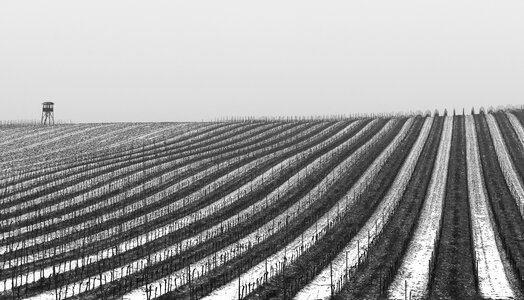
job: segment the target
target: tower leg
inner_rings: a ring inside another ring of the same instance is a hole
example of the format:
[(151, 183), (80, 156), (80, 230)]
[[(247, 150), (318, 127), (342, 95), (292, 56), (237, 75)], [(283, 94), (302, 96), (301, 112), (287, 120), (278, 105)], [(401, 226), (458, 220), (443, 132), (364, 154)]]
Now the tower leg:
[(46, 124), (53, 125), (55, 124), (54, 113), (55, 112), (44, 112), (42, 113), (41, 124), (46, 125)]

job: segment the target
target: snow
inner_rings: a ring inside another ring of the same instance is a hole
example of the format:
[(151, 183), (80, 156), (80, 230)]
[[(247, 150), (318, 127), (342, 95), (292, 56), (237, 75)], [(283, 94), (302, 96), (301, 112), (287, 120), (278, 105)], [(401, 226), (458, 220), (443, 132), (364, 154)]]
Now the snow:
[(424, 297), (426, 292), (429, 276), (429, 263), (433, 253), (442, 215), (443, 202), (445, 195), (447, 175), (452, 133), (452, 126), (453, 120), (451, 116), (445, 117), (443, 131), (433, 172), (430, 183), (420, 216), (418, 224), (401, 265), (392, 283), (389, 288), (388, 294), (390, 299), (405, 299), (405, 285), (407, 282), (408, 293), (412, 294), (412, 299), (420, 299)]
[[(171, 223), (155, 229), (123, 242), (113, 247), (101, 250), (96, 254), (66, 262), (55, 266), (59, 273), (68, 271), (67, 265), (79, 267), (86, 265), (88, 263), (95, 263), (100, 260), (112, 257), (117, 253), (122, 253), (137, 247), (141, 246), (148, 241), (159, 238), (172, 231), (187, 226), (195, 216), (203, 217), (206, 215), (198, 212), (192, 217), (188, 217), (184, 220), (175, 220)], [(181, 206), (188, 199), (193, 201), (206, 194), (221, 186), (222, 183), (232, 179), (236, 176), (241, 176), (249, 169), (283, 152), (291, 151), (293, 146), (289, 147), (267, 155), (232, 171), (185, 198), (176, 201), (170, 204)], [(83, 238), (61, 246), (56, 249), (47, 249), (26, 257), (18, 257), (9, 261), (1, 262), (4, 269), (13, 267), (23, 263), (29, 263), (82, 246), (85, 242)], [(19, 274), (18, 285), (32, 282), (40, 279), (40, 274), (36, 273), (34, 277), (31, 272), (27, 277), (23, 274)], [(171, 191), (175, 191), (184, 185), (188, 184), (196, 178), (194, 176), (168, 188)], [(116, 234), (118, 227), (110, 228), (94, 236), (97, 238), (103, 238), (105, 234)], [(0, 290), (8, 290), (12, 288), (12, 280), (9, 279), (4, 282), (0, 282)], [(143, 219), (135, 219), (124, 224), (126, 229), (139, 225), (138, 221)], [(53, 273), (53, 266), (48, 266), (42, 271), (46, 277)], [(166, 197), (165, 190), (149, 198), (155, 199)], [(209, 169), (202, 171), (206, 174), (220, 169), (220, 164)], [(190, 245), (194, 237), (184, 240), (181, 244), (181, 249), (185, 245)], [(281, 172), (287, 168), (276, 165), (273, 169)], [(349, 125), (344, 131), (354, 127), (356, 125)], [(218, 225), (211, 229), (218, 232)], [(237, 157), (231, 160), (231, 163), (241, 158)], [(308, 130), (296, 136), (304, 135)], [(210, 210), (209, 206), (201, 210)], [(91, 243), (95, 239), (88, 239)], [(260, 149), (254, 152), (262, 151), (264, 149)], [(246, 185), (246, 189), (251, 186)], [(149, 220), (154, 219), (150, 216)]]
[[(239, 286), (255, 283), (257, 279), (262, 279), (266, 273), (269, 279), (282, 271), (282, 262), (292, 263), (301, 253), (309, 248), (316, 242), (313, 238), (318, 234), (318, 240), (326, 233), (332, 217), (336, 217), (340, 213), (340, 209), (344, 210), (355, 202), (359, 195), (372, 180), (376, 175), (377, 171), (384, 163), (394, 149), (407, 133), (408, 128), (411, 126), (413, 120), (409, 119), (404, 125), (401, 131), (390, 144), (362, 175), (357, 182), (343, 198), (326, 213), (313, 225), (306, 229), (302, 235), (297, 237), (282, 249), (265, 260), (242, 274), (239, 281), (234, 280), (214, 291), (203, 299), (237, 299)], [(380, 139), (383, 134), (383, 130), (372, 138), (368, 143), (357, 150), (353, 155), (359, 155), (366, 151), (365, 149)]]
[(520, 141), (523, 146), (524, 146), (524, 129), (522, 125), (515, 115), (511, 113), (507, 112), (509, 113), (506, 113), (509, 120), (515, 130)]
[[(96, 210), (100, 210), (104, 207), (120, 201), (142, 191), (144, 189), (159, 184), (160, 182), (169, 180), (186, 170), (197, 167), (205, 163), (209, 163), (213, 159), (200, 160), (189, 165), (176, 168), (178, 165), (189, 159), (198, 157), (198, 154), (191, 157), (186, 157), (174, 160), (167, 158), (162, 159), (166, 162), (152, 168), (148, 168), (143, 164), (135, 164), (88, 180), (55, 192), (15, 206), (9, 207), (9, 211), (20, 209), (50, 200), (54, 197), (62, 196), (66, 193), (73, 192), (84, 188), (88, 185), (109, 181), (114, 176), (131, 173), (115, 182), (110, 182), (96, 189), (88, 191), (72, 199), (48, 206), (39, 211), (33, 211), (23, 215), (0, 221), (4, 226), (17, 221), (35, 217), (40, 213), (46, 214), (57, 210), (61, 210), (67, 207), (84, 202), (94, 197), (98, 197), (111, 191), (121, 190), (123, 186), (133, 183), (137, 185), (133, 188), (120, 193), (103, 202), (99, 202), (84, 208), (34, 224), (18, 228), (14, 231), (2, 233), (2, 237), (7, 235), (12, 236), (16, 236), (23, 233), (44, 227), (49, 223), (54, 224), (78, 217), (82, 215)], [(26, 247), (33, 245), (38, 240), (47, 240), (60, 237), (67, 235), (72, 231), (73, 227), (69, 227), (52, 232), (18, 243), (20, 245), (11, 245), (0, 248), (0, 252), (7, 248)], [(161, 193), (173, 192), (180, 187), (188, 184), (204, 176), (208, 175), (209, 170), (216, 171), (210, 167), (207, 171), (203, 171), (192, 177), (167, 188), (167, 189), (148, 198), (160, 199), (157, 195)], [(74, 226), (75, 230), (79, 230), (86, 227), (89, 227), (96, 223), (103, 222), (116, 217), (120, 215), (113, 212), (98, 217), (96, 221), (90, 220)], [(171, 170), (144, 183), (142, 183), (143, 177), (162, 170)], [(230, 162), (240, 159), (240, 157), (230, 159)]]
[(467, 166), (468, 187), (471, 215), (471, 222), (478, 276), (479, 288), (481, 295), (486, 298), (497, 299), (506, 299), (514, 297), (510, 284), (506, 276), (502, 259), (496, 244), (495, 234), (492, 221), (490, 216), (487, 192), (484, 183), (477, 138), (473, 116), (466, 116)]
[[(246, 213), (248, 218), (250, 213), (254, 213), (254, 205), (264, 206), (270, 197), (272, 202), (278, 200), (278, 194), (281, 194), (300, 178), (305, 178), (307, 174), (313, 172), (320, 165), (321, 161), (334, 153), (333, 151), (341, 150), (347, 143), (351, 143), (370, 129), (375, 121), (373, 121), (343, 144), (323, 155), (308, 166), (304, 168), (264, 199), (244, 210), (239, 214)], [(205, 241), (206, 232), (210, 233), (209, 238), (218, 234), (222, 224), (218, 224), (181, 242), (151, 254), (153, 263), (164, 260), (189, 247), (193, 247)], [(146, 238), (134, 239), (123, 243), (118, 246), (120, 253), (142, 245), (149, 239), (155, 239), (166, 234), (167, 230), (174, 228), (179, 229), (188, 225), (193, 221), (208, 214), (197, 212), (192, 216), (177, 220), (170, 224), (146, 234)], [(252, 181), (256, 183), (260, 178), (272, 176), (298, 163), (299, 158), (303, 159), (305, 153), (310, 153), (310, 150), (324, 147), (336, 138), (355, 127), (361, 121), (357, 121), (348, 125), (340, 132), (332, 136), (326, 141), (291, 157), (283, 161)], [(147, 264), (147, 258), (142, 258), (110, 271), (104, 272), (102, 276), (106, 282), (134, 273), (144, 268)], [(64, 272), (71, 269), (67, 266), (80, 266), (113, 256), (114, 248), (110, 248), (90, 257), (60, 264), (57, 268), (58, 273)], [(78, 293), (91, 281), (91, 288), (95, 287), (99, 276), (93, 276), (63, 287), (64, 291), (69, 290)], [(251, 182), (219, 200), (230, 204), (238, 199), (237, 195), (251, 188)], [(235, 249), (240, 245), (245, 245), (256, 240), (257, 231), (247, 237), (244, 243), (230, 245), (220, 253), (238, 252), (242, 249)], [(11, 279), (4, 285), (0, 281), (0, 290), (11, 290)], [(47, 267), (44, 271), (44, 276), (49, 276), (53, 271), (52, 267)], [(227, 220), (233, 222), (243, 220), (235, 216)], [(18, 282), (25, 283), (26, 279), (22, 275), (18, 277)], [(201, 260), (201, 265), (206, 265), (210, 258)], [(325, 134), (329, 132), (328, 128), (318, 134)], [(181, 279), (185, 281), (185, 275), (182, 271)], [(30, 276), (27, 281), (31, 282), (35, 280)], [(210, 210), (209, 206), (200, 210)], [(270, 226), (274, 227), (274, 220)], [(283, 213), (281, 219), (285, 218)], [(37, 272), (36, 277), (40, 276)], [(196, 199), (199, 197), (191, 197)], [(179, 202), (184, 200), (176, 200)]]
[(521, 216), (524, 216), (524, 190), (521, 183), (520, 178), (516, 171), (507, 149), (496, 120), (494, 116), (490, 114), (486, 115), (488, 127), (492, 137), (499, 164), (509, 189), (519, 208)]
[(390, 189), (375, 211), (365, 224), (342, 251), (338, 254), (329, 267), (324, 268), (310, 283), (297, 293), (295, 299), (299, 300), (316, 299), (328, 299), (331, 295), (331, 273), (333, 278), (338, 280), (346, 274), (346, 267), (351, 268), (356, 266), (358, 262), (358, 258), (364, 256), (368, 250), (368, 236), (372, 240), (382, 232), (384, 226), (393, 212), (404, 192), (413, 172), (421, 152), (429, 134), (433, 120), (433, 118), (427, 118), (417, 139)]

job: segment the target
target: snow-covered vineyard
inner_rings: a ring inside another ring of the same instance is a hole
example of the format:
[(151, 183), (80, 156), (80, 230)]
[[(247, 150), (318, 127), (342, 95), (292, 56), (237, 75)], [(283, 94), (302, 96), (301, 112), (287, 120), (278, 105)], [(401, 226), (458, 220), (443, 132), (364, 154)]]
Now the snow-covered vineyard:
[(193, 123), (74, 124), (50, 126), (0, 126), (0, 299), (373, 299), (524, 299), (524, 110), (511, 109), (466, 115), (456, 114), (361, 118), (253, 120)]

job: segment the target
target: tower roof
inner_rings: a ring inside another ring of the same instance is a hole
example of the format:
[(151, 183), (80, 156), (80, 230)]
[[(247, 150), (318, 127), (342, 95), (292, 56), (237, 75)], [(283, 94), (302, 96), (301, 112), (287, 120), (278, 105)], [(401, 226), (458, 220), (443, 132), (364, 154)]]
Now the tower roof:
[(52, 102), (44, 102), (41, 104), (46, 105), (54, 105), (54, 103)]

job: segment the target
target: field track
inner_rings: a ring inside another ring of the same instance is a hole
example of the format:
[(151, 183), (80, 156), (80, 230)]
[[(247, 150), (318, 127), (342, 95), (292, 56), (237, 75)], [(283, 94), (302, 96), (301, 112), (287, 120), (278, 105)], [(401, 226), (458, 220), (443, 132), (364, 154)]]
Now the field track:
[(524, 110), (485, 111), (472, 115), (421, 115), (351, 119), (310, 119), (251, 120), (199, 123), (130, 123), (0, 127), (0, 299), (326, 299), (518, 299), (524, 297)]

